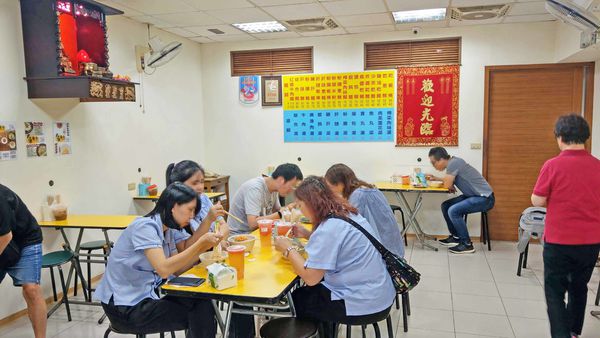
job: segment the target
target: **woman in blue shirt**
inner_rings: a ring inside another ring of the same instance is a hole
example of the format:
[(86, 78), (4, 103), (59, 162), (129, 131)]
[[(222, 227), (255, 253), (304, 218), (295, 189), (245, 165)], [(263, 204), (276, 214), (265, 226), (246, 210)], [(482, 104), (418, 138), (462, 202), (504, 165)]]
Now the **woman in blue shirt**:
[(289, 259), (295, 272), (303, 279), (307, 286), (296, 289), (292, 295), (297, 317), (324, 322), (325, 337), (331, 337), (333, 333), (333, 324), (351, 320), (377, 318), (388, 313), (396, 295), (392, 281), (380, 253), (364, 234), (347, 221), (332, 216), (352, 219), (379, 240), (379, 236), (364, 218), (357, 214), (357, 209), (331, 191), (322, 177), (310, 176), (304, 180), (296, 190), (296, 199), (304, 215), (314, 224), (312, 232), (300, 226), (295, 229), (298, 237), (308, 238), (306, 249), (308, 256), (307, 261), (297, 252), (289, 239), (285, 237), (276, 237), (274, 246)]
[(345, 199), (352, 205), (357, 208), (360, 215), (366, 218), (368, 222), (380, 236), (382, 244), (390, 251), (400, 257), (404, 257), (405, 250), (398, 224), (386, 198), (381, 191), (370, 184), (357, 178), (353, 170), (344, 164), (339, 163), (332, 166), (328, 169), (325, 175), (325, 179), (330, 188)]
[[(177, 182), (168, 186), (162, 193), (155, 207), (148, 215), (136, 219), (122, 234), (111, 251), (105, 273), (95, 292), (95, 297), (100, 301), (114, 328), (142, 333), (152, 333), (179, 330), (189, 330), (189, 337), (213, 338), (216, 333), (216, 324), (213, 307), (210, 301), (167, 296), (160, 299), (156, 290), (164, 279), (183, 273), (195, 263), (199, 254), (217, 245), (223, 237), (223, 233), (204, 233), (196, 232), (191, 236), (181, 229), (186, 227), (197, 212), (198, 196), (195, 191), (181, 183)], [(216, 214), (208, 214), (212, 222), (216, 219)]]
[[(214, 212), (222, 212), (223, 208), (220, 203), (213, 205), (211, 201), (204, 192), (204, 188), (205, 170), (197, 163), (190, 160), (184, 160), (176, 164), (174, 163), (169, 164), (166, 171), (166, 184), (168, 185), (174, 182), (181, 182), (193, 189), (198, 194), (200, 205), (198, 212), (191, 221), (188, 229), (194, 232), (200, 228), (202, 233), (206, 233), (209, 229), (214, 230), (211, 226), (211, 222), (203, 222), (211, 210)], [(219, 225), (222, 227), (227, 225), (223, 219), (219, 217)]]

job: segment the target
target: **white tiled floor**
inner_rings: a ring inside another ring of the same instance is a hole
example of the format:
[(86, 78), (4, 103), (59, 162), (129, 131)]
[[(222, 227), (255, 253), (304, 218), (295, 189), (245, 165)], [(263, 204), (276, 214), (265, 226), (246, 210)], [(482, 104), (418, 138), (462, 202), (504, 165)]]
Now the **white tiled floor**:
[[(476, 242), (476, 254), (453, 256), (442, 246), (438, 252), (423, 248), (411, 241), (406, 250), (406, 258), (422, 275), (422, 282), (410, 293), (411, 311), (408, 333), (403, 333), (401, 313), (393, 307), (392, 314), (395, 337), (418, 338), (465, 338), (488, 337), (544, 338), (550, 336), (543, 291), (543, 271), (540, 245), (530, 246), (528, 269), (523, 270), (521, 277), (516, 276), (518, 254), (514, 243), (493, 241), (491, 253)], [(102, 337), (108, 325), (107, 321), (101, 325), (96, 324), (102, 313), (101, 308), (74, 305), (72, 309), (73, 321), (67, 322), (64, 307), (49, 318), (48, 337)], [(588, 308), (582, 337), (600, 337), (600, 320), (589, 315), (589, 311), (600, 309), (593, 304), (600, 275), (595, 271), (589, 284)], [(28, 338), (33, 336), (30, 324), (25, 316), (0, 329), (0, 337)], [(388, 338), (385, 322), (379, 324), (383, 338)], [(360, 328), (354, 326), (351, 337), (361, 338)], [(373, 328), (368, 328), (368, 337), (374, 337)], [(341, 328), (339, 337), (345, 337), (345, 328)], [(177, 337), (184, 337), (183, 332), (178, 332)], [(112, 333), (109, 337), (121, 337)]]

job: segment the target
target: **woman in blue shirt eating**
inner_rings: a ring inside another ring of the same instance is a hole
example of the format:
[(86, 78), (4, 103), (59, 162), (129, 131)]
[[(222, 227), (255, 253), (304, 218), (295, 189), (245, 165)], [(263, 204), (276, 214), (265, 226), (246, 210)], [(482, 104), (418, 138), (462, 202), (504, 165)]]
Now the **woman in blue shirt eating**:
[[(156, 291), (162, 280), (182, 273), (191, 267), (197, 260), (199, 254), (206, 251), (219, 243), (225, 234), (208, 232), (203, 234), (197, 232), (191, 235), (182, 230), (197, 213), (198, 197), (195, 191), (182, 183), (177, 182), (168, 186), (162, 193), (155, 207), (148, 215), (136, 219), (122, 234), (111, 251), (105, 273), (95, 293), (95, 297), (99, 300), (112, 325), (117, 329), (142, 333), (152, 333), (176, 330), (189, 330), (189, 337), (202, 338), (214, 337), (216, 333), (216, 324), (213, 307), (210, 301), (166, 296), (160, 299)], [(208, 218), (212, 221), (216, 220), (217, 214), (209, 214)]]
[(338, 194), (348, 201), (352, 205), (357, 208), (359, 214), (364, 217), (379, 235), (385, 248), (400, 257), (404, 257), (405, 250), (398, 224), (386, 198), (381, 191), (374, 186), (357, 178), (353, 170), (344, 164), (339, 163), (332, 166), (328, 169), (325, 175), (325, 180), (333, 192)]
[[(198, 194), (200, 206), (197, 213), (190, 222), (190, 229), (194, 232), (201, 228), (202, 233), (206, 233), (211, 227), (212, 221), (208, 222), (205, 220), (211, 210), (215, 213), (222, 212), (223, 208), (220, 203), (213, 205), (211, 201), (204, 192), (204, 188), (205, 170), (197, 163), (190, 160), (183, 161), (169, 164), (166, 171), (166, 184), (168, 185), (174, 182), (181, 182), (193, 189)], [(221, 227), (228, 226), (221, 217), (218, 221)]]
[(333, 332), (333, 324), (346, 321), (381, 317), (389, 312), (396, 293), (390, 276), (380, 254), (367, 237), (347, 221), (335, 217), (350, 218), (379, 240), (379, 236), (364, 218), (357, 214), (357, 209), (335, 194), (327, 187), (324, 178), (311, 176), (302, 182), (296, 190), (296, 199), (303, 214), (314, 224), (312, 232), (300, 226), (295, 229), (298, 237), (308, 238), (306, 249), (308, 256), (307, 261), (297, 252), (289, 239), (285, 237), (277, 237), (275, 241), (276, 249), (282, 252), (290, 261), (295, 272), (303, 279), (307, 286), (296, 289), (292, 295), (297, 317), (323, 322), (325, 337), (331, 337)]

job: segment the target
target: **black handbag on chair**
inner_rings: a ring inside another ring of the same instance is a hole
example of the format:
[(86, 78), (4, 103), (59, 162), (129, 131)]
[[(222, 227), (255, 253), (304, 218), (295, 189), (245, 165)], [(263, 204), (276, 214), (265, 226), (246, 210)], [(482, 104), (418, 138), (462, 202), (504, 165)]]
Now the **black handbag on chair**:
[(380, 253), (385, 262), (388, 271), (390, 275), (396, 291), (401, 294), (410, 290), (418, 284), (420, 280), (420, 274), (413, 268), (402, 258), (389, 251), (375, 238), (372, 235), (356, 222), (347, 217), (343, 217), (332, 215), (327, 218), (337, 218), (343, 220), (352, 225), (366, 236)]
[(13, 238), (9, 243), (0, 256), (0, 269), (5, 269), (14, 266), (19, 260), (21, 256), (21, 252), (20, 248), (17, 244)]

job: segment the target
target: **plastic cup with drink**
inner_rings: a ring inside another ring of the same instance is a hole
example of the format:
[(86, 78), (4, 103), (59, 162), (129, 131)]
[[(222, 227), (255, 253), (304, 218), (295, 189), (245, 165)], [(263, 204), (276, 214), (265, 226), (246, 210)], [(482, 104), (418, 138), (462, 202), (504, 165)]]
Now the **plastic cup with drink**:
[(241, 245), (232, 245), (227, 248), (228, 256), (228, 261), (230, 266), (236, 269), (237, 273), (237, 280), (243, 279), (244, 275), (244, 251), (245, 247)]
[(259, 229), (260, 234), (261, 248), (270, 248), (271, 246), (272, 230), (273, 224), (273, 220), (267, 219), (262, 219), (257, 221)]

